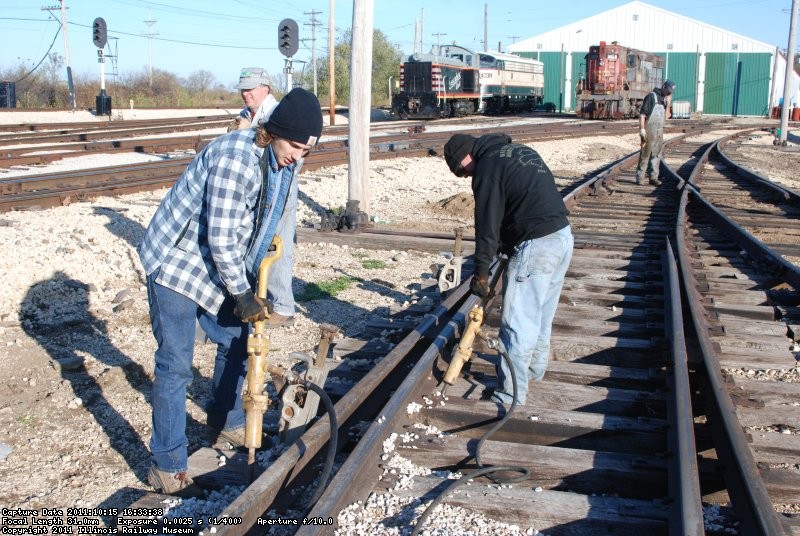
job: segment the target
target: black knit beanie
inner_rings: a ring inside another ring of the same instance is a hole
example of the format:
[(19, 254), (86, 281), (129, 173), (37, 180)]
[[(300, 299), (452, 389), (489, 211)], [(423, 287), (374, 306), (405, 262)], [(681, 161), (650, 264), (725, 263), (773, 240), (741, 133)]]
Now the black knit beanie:
[(472, 151), (476, 138), (470, 135), (464, 134), (454, 134), (444, 146), (444, 157), (451, 171), (455, 173), (458, 168), (465, 157)]
[(320, 104), (315, 95), (302, 88), (294, 88), (282, 98), (270, 116), (265, 126), (267, 132), (285, 139), (313, 146), (317, 143), (321, 135), (322, 127), (322, 116)]

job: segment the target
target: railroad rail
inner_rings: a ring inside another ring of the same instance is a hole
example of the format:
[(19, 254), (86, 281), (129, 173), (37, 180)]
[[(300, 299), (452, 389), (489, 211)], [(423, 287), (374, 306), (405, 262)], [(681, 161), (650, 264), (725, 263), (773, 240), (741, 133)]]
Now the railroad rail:
[[(0, 211), (48, 208), (100, 196), (115, 195), (152, 190), (171, 186), (194, 156), (192, 152), (189, 156), (176, 156), (159, 161), (78, 171), (46, 173), (16, 177), (0, 178)], [(559, 139), (577, 136), (620, 135), (631, 131), (633, 125), (622, 123), (574, 122), (498, 125), (496, 120), (491, 120), (486, 127), (474, 122), (475, 127), (467, 131), (477, 135), (496, 133), (506, 133), (518, 142)], [(211, 138), (202, 136), (102, 141), (61, 145), (71, 150), (45, 154), (34, 154), (6, 151), (10, 162), (12, 158), (47, 162), (66, 156), (74, 156), (78, 153), (131, 151), (147, 153), (168, 150), (192, 150)], [(390, 133), (371, 137), (370, 151), (372, 159), (439, 155), (451, 132)], [(344, 163), (348, 160), (348, 145), (345, 137), (322, 142), (306, 159), (304, 167), (307, 171)], [(696, 121), (670, 127), (677, 132), (693, 132), (709, 126), (708, 122)], [(4, 151), (0, 148), (0, 167)]]
[[(326, 523), (299, 527), (298, 534), (330, 534), (333, 526), (359, 520), (366, 510), (384, 507), (384, 526), (409, 530), (433, 498), (444, 494), (444, 503), (426, 523), (433, 528), (449, 522), (442, 510), (456, 508), (464, 520), (496, 519), (553, 534), (635, 534), (647, 530), (657, 534), (800, 534), (798, 516), (775, 513), (797, 503), (800, 492), (797, 402), (800, 398), (798, 269), (790, 260), (796, 256), (796, 194), (743, 167), (736, 155), (736, 138), (714, 125), (697, 123), (668, 143), (659, 188), (634, 184), (634, 154), (563, 190), (577, 242), (553, 330), (553, 358), (544, 382), (531, 385), (528, 398), (482, 446), (479, 464), (476, 449), (481, 439), (508, 411), (481, 396), (493, 388), (501, 297), (491, 303), (473, 358), (444, 398), (441, 394), (441, 378), (475, 301), (465, 283), (441, 297), (434, 286), (421, 290), (416, 305), (370, 327), (379, 338), (338, 341), (326, 363), (331, 381), (324, 387), (336, 401), (339, 467), (329, 484), (315, 481), (332, 432), (326, 415), (315, 421), (300, 439), (286, 447), (217, 518), (241, 521), (214, 527), (219, 535), (266, 531), (258, 520), (304, 517)], [(0, 208), (61, 205), (76, 199), (171, 185), (189, 158), (152, 164), (0, 181)], [(411, 132), (373, 138), (372, 158), (440, 154), (449, 133)], [(452, 240), (445, 232), (410, 235), (401, 231), (367, 231), (356, 235), (328, 234), (325, 241), (357, 241), (360, 245), (400, 243), (439, 251)], [(478, 477), (468, 486), (444, 492), (455, 477), (488, 466), (521, 465), (531, 470), (523, 482), (505, 486)], [(573, 125), (482, 128), (478, 133), (503, 131), (520, 141), (599, 132)], [(346, 161), (344, 142), (330, 140), (307, 160), (306, 170)], [(149, 494), (137, 505), (163, 505), (164, 496)], [(307, 501), (315, 485), (325, 486), (321, 498), (312, 506)], [(400, 460), (410, 462), (420, 473), (412, 480)], [(702, 521), (713, 510), (718, 528)], [(238, 455), (225, 453), (234, 472)], [(311, 232), (299, 230), (299, 240), (312, 240)], [(775, 380), (776, 372), (793, 378), (794, 382)], [(464, 254), (470, 253), (470, 236), (464, 236)], [(611, 135), (615, 126), (597, 125)]]
[[(333, 347), (341, 361), (328, 360), (329, 376), (359, 380), (347, 391), (338, 382), (326, 386), (335, 397), (340, 466), (329, 483), (314, 482), (332, 432), (326, 415), (315, 421), (300, 439), (290, 445), (217, 517), (232, 521), (214, 527), (217, 534), (269, 533), (262, 521), (279, 517), (316, 520), (323, 524), (298, 526), (297, 534), (331, 534), (332, 526), (365, 520), (372, 509), (385, 527), (405, 530), (419, 522), (423, 509), (461, 474), (468, 475), (483, 466), (523, 465), (531, 471), (522, 482), (504, 486), (481, 478), (445, 494), (444, 503), (426, 522), (433, 529), (447, 527), (453, 507), (462, 520), (484, 524), (487, 517), (553, 534), (718, 534), (767, 535), (800, 534), (800, 519), (775, 512), (800, 498), (800, 435), (796, 408), (800, 395), (797, 360), (797, 268), (734, 221), (744, 210), (738, 205), (731, 216), (704, 195), (721, 173), (764, 203), (762, 176), (752, 188), (743, 180), (754, 172), (711, 158), (732, 145), (729, 134), (695, 132), (672, 139), (666, 150), (660, 187), (635, 185), (633, 168), (638, 155), (633, 154), (577, 186), (564, 188), (576, 245), (553, 328), (552, 360), (543, 382), (532, 384), (527, 399), (489, 439), (481, 439), (509, 410), (484, 398), (494, 385), (500, 297), (491, 304), (473, 357), (444, 397), (441, 393), (441, 378), (476, 298), (468, 293), (468, 280), (437, 303), (427, 291), (430, 304), (399, 312), (397, 318), (375, 328), (394, 333), (387, 343), (343, 341)], [(760, 228), (782, 217), (788, 201), (784, 194), (774, 196), (781, 210), (758, 209)], [(359, 241), (391, 240), (396, 233), (360, 233)], [(306, 503), (316, 484), (326, 488), (314, 506)], [(796, 376), (793, 383), (774, 380), (775, 371)], [(151, 506), (164, 498), (153, 494), (136, 504)], [(445, 240), (445, 236), (427, 232), (425, 240)]]

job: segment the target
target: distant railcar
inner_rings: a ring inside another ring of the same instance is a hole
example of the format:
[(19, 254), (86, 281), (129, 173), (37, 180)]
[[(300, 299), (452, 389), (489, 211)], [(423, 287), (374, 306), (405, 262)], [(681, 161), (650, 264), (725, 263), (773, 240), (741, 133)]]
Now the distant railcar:
[(585, 77), (578, 82), (576, 90), (576, 104), (575, 109), (577, 117), (595, 119), (617, 119), (638, 117), (643, 100), (653, 89), (662, 85), (664, 60), (661, 56), (620, 45), (615, 41), (608, 45), (602, 40), (599, 45), (591, 46), (585, 58)]
[(436, 48), (429, 54), (414, 54), (401, 66), (400, 91), (392, 97), (392, 112), (401, 118), (435, 118), (461, 116), (477, 113), (497, 113), (532, 110), (541, 103), (544, 89), (543, 64), (539, 61), (501, 53), (477, 53), (455, 44)]

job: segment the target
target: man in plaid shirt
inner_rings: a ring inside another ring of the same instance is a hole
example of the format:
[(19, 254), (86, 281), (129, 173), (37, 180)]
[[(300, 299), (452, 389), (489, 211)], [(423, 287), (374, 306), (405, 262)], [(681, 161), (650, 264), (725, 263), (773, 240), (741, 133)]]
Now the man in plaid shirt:
[(190, 380), (196, 322), (217, 346), (211, 401), (207, 407), (209, 426), (220, 432), (220, 437), (237, 446), (243, 444), (244, 426), (241, 392), (245, 371), (248, 322), (264, 319), (266, 305), (252, 291), (265, 244), (270, 245), (285, 205), (296, 165), (318, 141), (322, 128), (322, 116), (318, 99), (306, 90), (295, 88), (283, 98), (266, 123), (253, 129), (237, 130), (215, 139), (198, 154), (162, 201), (146, 231), (139, 253), (146, 273), (151, 323), (156, 342), (151, 449), (152, 461), (148, 477), (150, 484), (164, 493), (188, 496), (203, 493), (187, 475), (186, 392)]

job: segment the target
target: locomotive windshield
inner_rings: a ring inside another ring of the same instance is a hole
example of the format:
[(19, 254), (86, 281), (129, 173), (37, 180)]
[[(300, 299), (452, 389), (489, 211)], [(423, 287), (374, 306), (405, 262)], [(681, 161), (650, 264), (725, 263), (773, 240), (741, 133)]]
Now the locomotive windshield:
[(496, 68), (497, 60), (495, 57), (488, 55), (483, 54), (479, 54), (480, 66), (482, 68)]

